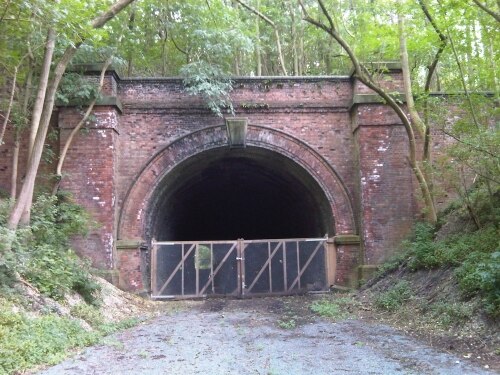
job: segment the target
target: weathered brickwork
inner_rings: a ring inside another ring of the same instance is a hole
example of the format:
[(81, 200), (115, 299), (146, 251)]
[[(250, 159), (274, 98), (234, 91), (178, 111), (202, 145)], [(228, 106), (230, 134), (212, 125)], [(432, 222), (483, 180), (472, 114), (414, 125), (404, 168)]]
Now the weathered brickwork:
[[(77, 244), (80, 254), (88, 257), (92, 260), (95, 267), (103, 269), (112, 269), (114, 265), (113, 255), (115, 242), (114, 227), (116, 206), (115, 167), (117, 155), (117, 131), (119, 114), (115, 108), (101, 106), (94, 111), (95, 119), (85, 133), (74, 138), (74, 142), (65, 160), (64, 167), (65, 174), (60, 187), (73, 193), (78, 203), (82, 204), (91, 214), (98, 224), (98, 228), (87, 238), (77, 240)], [(73, 108), (61, 108), (59, 114), (60, 140), (63, 145), (69, 133), (79, 121), (82, 116)]]
[[(232, 98), (237, 116), (248, 118), (247, 146), (283, 155), (305, 171), (320, 188), (328, 204), (333, 224), (332, 236), (360, 236), (360, 242), (337, 243), (336, 283), (341, 284), (353, 283), (359, 265), (380, 263), (409, 231), (416, 215), (415, 182), (407, 162), (407, 138), (398, 118), (390, 108), (371, 99), (373, 92), (351, 77), (259, 78), (235, 78)], [(75, 242), (80, 253), (91, 258), (96, 267), (107, 270), (118, 270), (119, 279), (114, 281), (125, 289), (138, 291), (148, 288), (147, 260), (147, 245), (151, 239), (148, 230), (149, 216), (154, 215), (155, 200), (159, 198), (165, 177), (180, 164), (209, 150), (228, 148), (225, 120), (208, 112), (200, 98), (186, 95), (180, 79), (121, 79), (113, 72), (106, 76), (103, 101), (95, 109), (95, 119), (85, 133), (77, 136), (68, 154), (64, 167), (63, 189), (73, 192), (77, 201), (88, 209), (100, 226), (88, 237)], [(57, 116), (61, 145), (81, 117), (73, 107), (60, 107)], [(379, 77), (389, 91), (401, 89), (401, 73), (393, 67)], [(7, 171), (8, 152), (4, 147), (1, 157), (0, 171)], [(10, 186), (4, 173), (0, 180), (1, 188)], [(99, 75), (96, 68), (91, 74)]]
[(385, 106), (374, 104), (358, 108), (355, 118), (356, 126), (354, 131), (359, 154), (361, 219), (365, 259), (366, 264), (378, 264), (394, 251), (394, 244), (401, 240), (407, 234), (412, 225), (416, 209), (415, 204), (413, 178), (412, 172), (407, 162), (408, 148), (406, 134), (403, 126), (394, 121), (393, 116), (385, 114)]

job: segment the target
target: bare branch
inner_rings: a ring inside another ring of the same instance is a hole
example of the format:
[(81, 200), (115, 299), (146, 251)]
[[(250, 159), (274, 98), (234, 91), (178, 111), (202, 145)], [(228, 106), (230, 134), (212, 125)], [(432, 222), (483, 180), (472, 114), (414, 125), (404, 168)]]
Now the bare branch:
[(4, 119), (0, 133), (0, 145), (4, 144), (3, 143), (3, 137), (4, 137), (7, 126), (12, 108), (15, 94), (17, 77), (18, 70), (18, 66), (17, 65), (14, 69), (14, 75), (12, 80), (11, 91), (9, 101)]
[(122, 10), (135, 0), (120, 0), (103, 13), (94, 19), (91, 24), (93, 28), (97, 29), (102, 27), (110, 20), (114, 17)]
[(98, 93), (96, 97), (92, 100), (87, 109), (84, 115), (77, 125), (72, 130), (66, 141), (60, 154), (58, 163), (56, 169), (57, 182), (54, 187), (52, 193), (54, 196), (57, 192), (62, 178), (62, 167), (64, 163), (68, 150), (72, 143), (75, 136), (80, 130), (85, 123), (92, 112), (94, 107), (101, 92), (104, 84), (105, 74), (112, 61), (112, 57), (110, 57), (104, 64), (101, 71), (98, 88)]
[(247, 4), (241, 0), (234, 0), (248, 10), (256, 15), (262, 19), (272, 27), (274, 31), (275, 35), (278, 52), (278, 55), (282, 72), (284, 76), (288, 75), (286, 69), (281, 47), (281, 43), (278, 29), (275, 23), (269, 18), (264, 14)]
[(4, 10), (1, 17), (0, 18), (0, 23), (4, 20), (10, 5), (11, 1), (12, 0), (8, 0), (6, 4), (3, 5), (4, 9)]
[[(349, 56), (354, 68), (354, 77), (383, 98), (386, 103), (393, 109), (401, 121), (404, 127), (408, 137), (409, 149), (409, 153), (408, 158), (410, 166), (416, 177), (422, 192), (428, 212), (428, 217), (431, 222), (435, 223), (437, 219), (435, 208), (431, 193), (425, 177), (418, 165), (416, 157), (416, 142), (414, 133), (410, 121), (404, 111), (390, 95), (385, 92), (378, 84), (373, 81), (367, 72), (367, 69), (360, 62), (350, 46), (335, 29), (329, 27), (320, 21), (316, 20), (309, 16), (302, 0), (298, 0), (301, 7), (304, 13), (304, 20), (325, 31), (340, 45)], [(323, 5), (322, 8), (323, 14), (328, 18), (329, 14)], [(321, 0), (318, 0), (321, 6)]]
[(330, 27), (333, 31), (336, 31), (335, 25), (331, 17), (324, 4), (322, 0), (318, 0), (318, 2), (320, 6), (323, 13), (327, 19), (329, 23)]
[(484, 4), (478, 0), (472, 0), (476, 5), (491, 16), (498, 22), (500, 22), (500, 13), (498, 13), (494, 11), (489, 8)]
[(424, 0), (418, 0), (420, 6), (427, 19), (431, 24), (434, 29), (440, 40), (440, 44), (432, 62), (429, 66), (424, 89), (426, 93), (429, 92), (432, 79), (438, 64), (440, 58), (448, 43), (448, 39), (441, 30), (432, 16), (428, 10)]
[(450, 41), (450, 45), (452, 49), (458, 68), (461, 81), (464, 91), (469, 107), (473, 121), (475, 125), (479, 130), (480, 127), (479, 122), (477, 119), (474, 107), (469, 93), (462, 66), (452, 38), (448, 30), (448, 40)]
[(452, 138), (458, 142), (467, 146), (479, 152), (486, 154), (490, 157), (500, 160), (500, 156), (497, 154), (491, 152), (477, 145), (464, 141), (455, 135), (443, 129), (441, 131), (446, 135)]

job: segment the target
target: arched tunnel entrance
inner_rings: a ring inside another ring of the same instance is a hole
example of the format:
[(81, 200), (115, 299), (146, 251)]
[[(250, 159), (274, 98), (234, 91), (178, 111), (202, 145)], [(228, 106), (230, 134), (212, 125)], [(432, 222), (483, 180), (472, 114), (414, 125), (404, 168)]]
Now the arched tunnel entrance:
[(156, 298), (185, 297), (200, 297), (208, 294), (243, 296), (274, 293), (289, 294), (310, 290), (323, 290), (328, 287), (326, 270), (327, 256), (327, 243), (324, 235), (333, 235), (334, 226), (330, 203), (319, 185), (309, 173), (290, 159), (276, 152), (257, 147), (233, 149), (222, 147), (195, 154), (171, 170), (160, 182), (149, 207), (150, 235), (153, 239), (152, 268), (152, 295)]
[(321, 188), (311, 175), (299, 165), (288, 158), (276, 152), (256, 147), (233, 149), (225, 147), (206, 151), (191, 157), (176, 167), (163, 178), (149, 207), (148, 237), (161, 241), (193, 241), (249, 239), (305, 238), (333, 235), (334, 225), (330, 204)]
[[(359, 242), (354, 244), (356, 228), (351, 201), (345, 185), (327, 160), (306, 144), (288, 134), (268, 128), (249, 125), (245, 148), (229, 148), (225, 126), (217, 126), (194, 132), (170, 144), (151, 158), (130, 187), (121, 210), (118, 233), (120, 265), (134, 264), (133, 269), (120, 266), (120, 275), (138, 283), (151, 283), (152, 296), (156, 298), (187, 297), (201, 297), (209, 294), (243, 296), (259, 294), (289, 294), (312, 290), (324, 290), (336, 281), (337, 269), (344, 273), (356, 260)], [(137, 248), (136, 238), (148, 246)], [(339, 237), (351, 242), (339, 243)]]

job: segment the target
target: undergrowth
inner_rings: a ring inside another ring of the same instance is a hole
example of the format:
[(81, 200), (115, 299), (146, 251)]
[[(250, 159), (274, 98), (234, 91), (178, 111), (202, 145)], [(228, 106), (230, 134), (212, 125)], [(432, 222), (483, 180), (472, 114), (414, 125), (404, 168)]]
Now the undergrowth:
[(411, 288), (408, 282), (403, 280), (398, 283), (387, 291), (380, 294), (376, 297), (375, 301), (375, 305), (379, 308), (389, 311), (395, 311), (401, 307), (405, 303), (410, 300), (413, 295)]
[[(98, 308), (101, 302), (100, 287), (91, 275), (90, 263), (78, 257), (70, 248), (70, 239), (76, 235), (85, 235), (91, 224), (88, 216), (82, 208), (71, 202), (71, 197), (63, 195), (54, 196), (42, 195), (37, 198), (33, 206), (30, 226), (22, 227), (14, 232), (7, 229), (6, 225), (10, 204), (8, 200), (0, 200), (0, 374), (12, 374), (19, 373), (41, 364), (55, 364), (65, 357), (70, 349), (82, 347), (96, 343), (104, 336), (122, 328), (136, 324), (136, 320), (127, 320), (123, 322), (110, 324), (105, 322)], [(77, 292), (85, 301), (72, 307), (69, 316), (61, 316), (53, 310), (50, 304), (34, 302), (31, 297), (20, 292), (19, 285), (26, 284), (37, 289), (42, 295), (64, 303), (65, 296)]]
[[(11, 287), (16, 281), (18, 274), (38, 289), (41, 293), (57, 300), (61, 300), (65, 295), (73, 291), (78, 293), (89, 303), (98, 304), (99, 285), (90, 277), (90, 263), (78, 257), (70, 248), (70, 238), (76, 235), (84, 235), (89, 229), (90, 221), (87, 213), (79, 206), (70, 201), (70, 197), (63, 195), (56, 196), (40, 195), (33, 205), (30, 226), (21, 228), (14, 232), (7, 230), (6, 225), (10, 202), (6, 201), (0, 201), (0, 237), (4, 240), (0, 241), (0, 284), (5, 288)], [(11, 245), (9, 250), (7, 247), (9, 242)]]
[(331, 297), (326, 297), (319, 300), (313, 302), (310, 306), (311, 311), (323, 317), (336, 320), (339, 319), (344, 319), (348, 317), (350, 307), (355, 303), (353, 299), (349, 297), (342, 297), (335, 296)]
[[(379, 271), (378, 277), (403, 266), (413, 272), (426, 269), (451, 268), (462, 297), (464, 301), (476, 298), (480, 299), (481, 309), (492, 318), (500, 318), (500, 216), (498, 208), (500, 204), (500, 193), (488, 196), (488, 206), (484, 201), (484, 196), (478, 193), (474, 194), (475, 215), (477, 221), (481, 223), (481, 227), (473, 231), (462, 230), (457, 233), (450, 233), (437, 241), (436, 234), (439, 229), (439, 225), (433, 226), (427, 223), (419, 223), (415, 226), (413, 239), (403, 242), (402, 251), (382, 266)], [(376, 305), (383, 309), (393, 311), (403, 304), (408, 294), (408, 286), (403, 280), (390, 290), (379, 295), (376, 300)], [(460, 205), (454, 202), (445, 214), (466, 217), (467, 211)], [(460, 315), (465, 316), (471, 315), (469, 311)], [(455, 321), (460, 321), (459, 317), (455, 315)], [(444, 314), (453, 318), (453, 314)]]
[(67, 356), (69, 350), (83, 347), (97, 343), (104, 336), (123, 328), (134, 326), (138, 322), (131, 319), (119, 323), (105, 324), (96, 307), (84, 304), (86, 312), (82, 317), (92, 326), (92, 330), (85, 329), (77, 320), (67, 317), (61, 317), (53, 313), (48, 312), (40, 315), (27, 314), (6, 300), (0, 300), (0, 374), (6, 374), (19, 373), (40, 364), (56, 364)]

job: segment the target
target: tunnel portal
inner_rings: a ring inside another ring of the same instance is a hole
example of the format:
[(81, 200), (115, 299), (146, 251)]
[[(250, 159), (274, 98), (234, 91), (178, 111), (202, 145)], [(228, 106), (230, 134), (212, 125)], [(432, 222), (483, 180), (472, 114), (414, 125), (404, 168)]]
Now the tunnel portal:
[(290, 159), (276, 152), (256, 147), (233, 149), (225, 147), (206, 151), (191, 157), (176, 167), (164, 177), (150, 204), (149, 213), (148, 237), (161, 241), (204, 241), (246, 239), (265, 239), (322, 237), (326, 234), (333, 235), (334, 225), (330, 205), (322, 189), (310, 174)]

